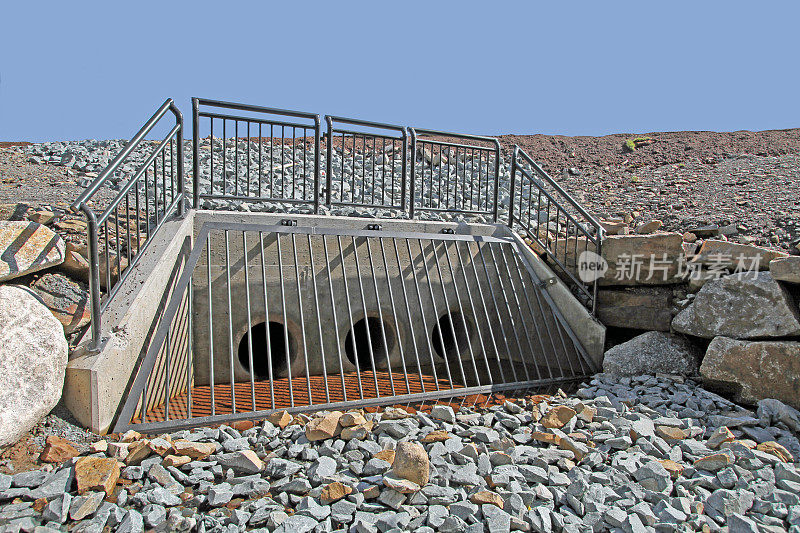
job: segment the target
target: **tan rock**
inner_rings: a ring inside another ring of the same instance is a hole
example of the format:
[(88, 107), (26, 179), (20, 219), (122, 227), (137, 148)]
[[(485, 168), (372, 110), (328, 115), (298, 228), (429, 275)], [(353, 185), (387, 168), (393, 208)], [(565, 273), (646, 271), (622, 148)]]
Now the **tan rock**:
[(736, 269), (740, 262), (744, 262), (746, 270), (753, 264), (753, 270), (768, 270), (770, 262), (774, 259), (789, 256), (785, 252), (749, 245), (717, 240), (706, 240), (702, 245), (696, 256), (692, 258), (690, 262), (716, 266), (722, 268), (726, 268), (732, 271)]
[(604, 229), (607, 235), (625, 235), (629, 233), (629, 228), (628, 224), (621, 220), (612, 221), (610, 220), (600, 220), (600, 224)]
[(733, 392), (737, 400), (743, 403), (754, 403), (765, 398), (773, 398), (799, 409), (800, 403), (800, 342), (792, 341), (747, 341), (730, 339), (726, 337), (715, 337), (709, 345), (700, 368), (700, 374), (710, 384), (728, 389)]
[(375, 453), (373, 457), (383, 460), (391, 464), (394, 462), (395, 456), (395, 450), (385, 449)]
[(305, 429), (306, 438), (312, 442), (332, 438), (338, 435), (342, 429), (339, 425), (339, 420), (343, 414), (339, 411), (332, 411), (322, 416), (318, 416), (307, 423)]
[(192, 461), (192, 460), (189, 456), (166, 455), (162, 461), (162, 465), (166, 467), (170, 466), (179, 467)]
[(120, 442), (127, 443), (131, 443), (142, 439), (142, 435), (138, 432), (134, 430), (130, 430), (122, 434), (120, 438)]
[(149, 446), (149, 441), (143, 440), (130, 443), (127, 456), (125, 457), (124, 462), (127, 466), (135, 466), (140, 464), (141, 462), (152, 454), (152, 450)]
[(531, 432), (530, 436), (533, 440), (544, 443), (558, 445), (560, 442), (561, 438), (556, 435), (551, 433), (537, 432)]
[(669, 442), (672, 442), (688, 438), (688, 434), (683, 430), (679, 428), (668, 426), (655, 426), (655, 433), (660, 437)]
[(782, 445), (774, 441), (769, 441), (758, 444), (756, 447), (757, 450), (774, 455), (785, 462), (794, 462), (793, 457), (789, 451)]
[(204, 443), (181, 440), (174, 440), (172, 448), (173, 455), (187, 456), (194, 460), (204, 460), (216, 451), (216, 447), (214, 443)]
[(5, 281), (56, 266), (63, 262), (65, 255), (65, 244), (62, 238), (57, 234), (43, 225), (34, 222), (16, 221), (0, 221), (0, 276), (0, 281)]
[(104, 440), (100, 440), (93, 443), (89, 446), (90, 453), (106, 453), (108, 450), (108, 442)]
[(577, 414), (578, 418), (584, 422), (588, 423), (592, 422), (596, 413), (596, 409), (592, 407), (586, 406), (581, 404), (583, 409), (577, 410)]
[(453, 437), (445, 430), (433, 430), (418, 440), (425, 444), (436, 442), (443, 442)]
[(407, 418), (413, 415), (404, 409), (393, 407), (387, 407), (381, 414), (381, 420), (398, 420)]
[(636, 227), (636, 233), (642, 235), (649, 234), (653, 233), (662, 227), (663, 223), (662, 221), (657, 219), (653, 219)]
[(665, 460), (661, 460), (659, 461), (670, 474), (671, 478), (674, 480), (681, 476), (684, 470), (684, 467), (678, 463), (671, 460), (667, 459)]
[(73, 243), (66, 243), (65, 257), (64, 261), (58, 268), (78, 280), (88, 281), (90, 269), (89, 262), (86, 256), (81, 253), (80, 252)]
[(52, 463), (61, 463), (75, 456), (80, 455), (74, 443), (60, 437), (51, 435), (46, 438), (45, 445), (39, 457), (40, 461)]
[(364, 425), (367, 421), (363, 415), (363, 414), (356, 412), (348, 412), (343, 415), (339, 420), (340, 425), (344, 428), (349, 427)]
[(289, 425), (292, 421), (292, 417), (287, 411), (284, 410), (271, 413), (267, 418), (270, 423), (283, 429)]
[(576, 411), (566, 406), (556, 406), (548, 411), (540, 421), (543, 426), (547, 428), (555, 428), (559, 429), (565, 426), (572, 418), (576, 416)]
[(683, 235), (683, 241), (687, 243), (692, 243), (696, 242), (698, 237), (695, 233), (689, 232), (685, 232)]
[(109, 456), (116, 459), (123, 460), (127, 457), (130, 443), (115, 442), (107, 443), (107, 452)]
[(728, 442), (735, 440), (734, 435), (727, 427), (723, 426), (716, 429), (710, 436), (707, 442), (707, 446), (712, 449), (718, 449), (723, 443)]
[(111, 495), (119, 478), (120, 472), (120, 466), (117, 460), (112, 458), (88, 457), (81, 457), (77, 459), (74, 469), (75, 473), (75, 480), (79, 494), (83, 494), (89, 491), (104, 491), (107, 495)]
[(27, 215), (28, 219), (39, 224), (46, 225), (51, 223), (55, 219), (55, 215), (52, 211), (41, 209), (43, 210), (37, 210)]
[(348, 441), (353, 439), (360, 440), (365, 440), (372, 430), (372, 422), (356, 426), (342, 428), (342, 430), (339, 436), (342, 440)]
[(428, 482), (430, 474), (430, 463), (427, 453), (421, 444), (410, 442), (402, 442), (397, 445), (394, 462), (393, 461), (392, 470), (396, 476), (412, 481), (423, 488)]
[(800, 256), (789, 256), (786, 257), (774, 259), (769, 262), (769, 270), (772, 277), (776, 280), (789, 283), (800, 284)]
[(352, 488), (339, 482), (332, 482), (324, 487), (320, 495), (320, 500), (323, 505), (329, 505), (342, 499), (353, 492)]
[(480, 491), (471, 495), (469, 499), (470, 502), (477, 505), (491, 504), (501, 509), (504, 507), (504, 501), (500, 495), (491, 491)]
[(725, 453), (719, 453), (715, 454), (711, 454), (700, 458), (693, 462), (693, 466), (697, 469), (705, 470), (711, 472), (716, 472), (724, 468), (733, 462), (733, 461), (729, 455)]
[(149, 441), (148, 444), (149, 448), (155, 453), (161, 456), (165, 455), (170, 451), (172, 447), (172, 443), (163, 438), (157, 438)]

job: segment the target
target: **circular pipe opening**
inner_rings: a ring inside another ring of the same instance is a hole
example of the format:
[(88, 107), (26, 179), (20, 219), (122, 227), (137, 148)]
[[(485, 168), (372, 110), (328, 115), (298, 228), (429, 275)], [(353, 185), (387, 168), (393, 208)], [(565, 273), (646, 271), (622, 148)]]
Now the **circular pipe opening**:
[[(287, 369), (287, 331), (282, 323), (274, 321), (267, 323), (261, 322), (254, 325), (246, 332), (240, 341), (238, 348), (238, 359), (241, 365), (249, 372), (251, 372), (248, 343), (252, 341), (252, 357), (253, 365), (252, 372), (257, 379), (269, 379), (269, 364), (271, 358), (273, 378)], [(288, 338), (288, 360), (293, 360), (296, 348), (293, 337), (289, 333)]]
[[(388, 359), (388, 355), (394, 346), (395, 340), (395, 333), (387, 324), (377, 317), (367, 317), (354, 322), (353, 327), (347, 335), (345, 341), (345, 352), (349, 361), (363, 370), (373, 369), (373, 355), (375, 365), (378, 366)], [(386, 344), (383, 336), (385, 330)]]
[(457, 355), (463, 352), (468, 346), (471, 341), (473, 330), (472, 324), (466, 319), (462, 313), (454, 311), (443, 314), (434, 326), (431, 333), (431, 340), (434, 351), (441, 358), (452, 355)]

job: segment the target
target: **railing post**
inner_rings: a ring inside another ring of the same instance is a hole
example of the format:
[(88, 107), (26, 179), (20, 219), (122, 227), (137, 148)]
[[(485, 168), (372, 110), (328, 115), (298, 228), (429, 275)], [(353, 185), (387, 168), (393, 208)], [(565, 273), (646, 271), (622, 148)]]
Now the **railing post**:
[(512, 153), (512, 157), (510, 177), (509, 200), (509, 208), (508, 227), (513, 228), (514, 207), (515, 201), (515, 182), (517, 167), (517, 157), (519, 148), (516, 144)]
[(327, 127), (326, 138), (327, 136), (326, 143), (327, 150), (326, 159), (326, 205), (330, 208), (332, 200), (331, 192), (332, 188), (332, 157), (333, 153), (332, 136), (332, 132), (333, 128), (332, 123), (332, 119), (329, 115), (325, 117)]
[[(315, 135), (314, 144), (315, 148), (314, 165), (314, 186), (315, 190), (314, 205), (314, 213), (318, 215), (320, 204), (320, 144), (321, 122), (319, 113), (314, 117), (315, 129)], [(327, 177), (327, 171), (326, 173), (326, 179)]]
[(176, 118), (176, 122), (180, 125), (176, 135), (178, 158), (177, 166), (178, 190), (179, 201), (178, 208), (178, 216), (183, 218), (185, 211), (185, 177), (184, 160), (185, 152), (183, 140), (184, 127), (183, 116), (177, 107), (172, 102), (171, 107)]
[(409, 217), (410, 219), (414, 219), (415, 201), (415, 188), (416, 184), (415, 173), (416, 147), (416, 134), (413, 128), (409, 127), (408, 130), (411, 140), (411, 144), (409, 157), (410, 161), (410, 172), (409, 176), (410, 184), (409, 188), (410, 190)]
[(401, 175), (401, 211), (405, 214), (407, 201), (406, 195), (407, 191), (407, 163), (408, 141), (406, 128), (402, 129), (402, 152)]
[(499, 187), (499, 173), (500, 165), (501, 149), (499, 141), (496, 138), (494, 141), (495, 145), (496, 155), (495, 174), (494, 187), (494, 198), (493, 217), (493, 221), (495, 224), (498, 220), (498, 209)]
[(194, 209), (199, 209), (199, 102), (198, 98), (194, 97), (192, 99), (192, 123), (193, 145), (193, 205)]
[(85, 213), (87, 220), (88, 236), (89, 276), (89, 293), (91, 309), (91, 328), (92, 334), (89, 346), (89, 351), (95, 352), (99, 350), (102, 332), (101, 315), (99, 259), (98, 242), (98, 235), (97, 220), (95, 215), (91, 209), (87, 207), (85, 203), (81, 203), (79, 209)]

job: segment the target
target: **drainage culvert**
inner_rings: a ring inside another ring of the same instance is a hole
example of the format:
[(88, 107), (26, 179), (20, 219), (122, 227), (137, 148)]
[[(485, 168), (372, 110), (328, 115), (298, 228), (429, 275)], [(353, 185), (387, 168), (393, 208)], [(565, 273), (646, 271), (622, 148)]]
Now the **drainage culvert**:
[[(403, 222), (403, 231), (350, 229), (359, 222), (342, 222), (340, 227), (317, 228), (288, 225), (243, 224), (218, 221), (204, 223), (196, 232), (194, 247), (118, 417), (115, 432), (132, 427), (152, 431), (262, 417), (275, 410), (301, 411), (414, 402), (568, 383), (593, 373), (591, 362), (512, 238), (426, 232), (425, 223)], [(144, 395), (157, 401), (140, 401)]]

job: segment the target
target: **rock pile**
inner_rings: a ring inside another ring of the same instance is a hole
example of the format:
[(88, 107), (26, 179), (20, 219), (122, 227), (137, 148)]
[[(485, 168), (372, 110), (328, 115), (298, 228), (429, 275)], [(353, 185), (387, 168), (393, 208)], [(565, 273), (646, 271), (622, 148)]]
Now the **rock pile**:
[(800, 526), (800, 474), (794, 461), (799, 453), (800, 413), (777, 401), (763, 401), (756, 412), (747, 411), (681, 377), (661, 375), (620, 378), (600, 374), (573, 395), (534, 396), (481, 410), (440, 405), (414, 412), (391, 407), (379, 412), (324, 412), (311, 418), (277, 413), (268, 421), (183, 431), (147, 438), (133, 431), (92, 445), (90, 454), (69, 457), (63, 464), (0, 478), (0, 522), (13, 530), (31, 530), (39, 524), (54, 530), (89, 532), (110, 528), (116, 531), (242, 531), (246, 529), (283, 532), (350, 531), (482, 532), (615, 530), (628, 532), (674, 530), (782, 531)]

